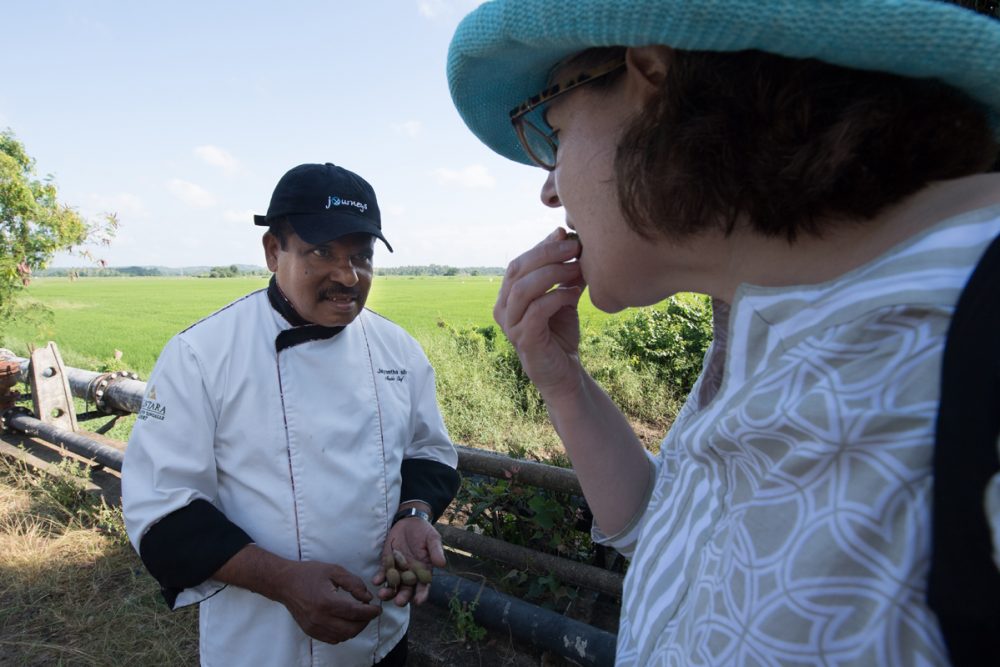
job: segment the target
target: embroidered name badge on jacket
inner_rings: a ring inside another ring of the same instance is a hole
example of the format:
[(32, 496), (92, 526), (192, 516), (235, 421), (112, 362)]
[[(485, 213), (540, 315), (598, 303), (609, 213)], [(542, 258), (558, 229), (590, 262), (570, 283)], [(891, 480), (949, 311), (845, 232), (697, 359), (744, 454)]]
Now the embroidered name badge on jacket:
[(387, 382), (402, 382), (406, 379), (407, 373), (407, 369), (387, 369), (379, 368), (376, 373), (383, 378)]

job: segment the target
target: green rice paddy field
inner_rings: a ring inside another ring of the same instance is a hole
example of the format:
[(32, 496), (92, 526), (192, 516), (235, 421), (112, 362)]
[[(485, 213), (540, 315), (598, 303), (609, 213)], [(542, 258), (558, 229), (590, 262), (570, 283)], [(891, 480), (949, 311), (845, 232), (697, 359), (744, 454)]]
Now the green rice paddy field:
[[(48, 278), (36, 279), (27, 290), (27, 297), (45, 306), (50, 313), (39, 322), (17, 324), (0, 328), (0, 344), (25, 356), (29, 343), (41, 346), (50, 340), (56, 341), (67, 365), (95, 370), (113, 358), (115, 350), (122, 351), (122, 363), (144, 377), (148, 376), (161, 349), (171, 336), (240, 296), (266, 286), (266, 279), (258, 277), (215, 279), (184, 277), (130, 278)], [(455, 327), (492, 325), (492, 309), (500, 283), (500, 277), (478, 276), (428, 277), (376, 276), (367, 306), (402, 326), (423, 342), (438, 330), (437, 321), (443, 320)], [(594, 308), (585, 296), (580, 308), (584, 327), (599, 327), (610, 317)]]

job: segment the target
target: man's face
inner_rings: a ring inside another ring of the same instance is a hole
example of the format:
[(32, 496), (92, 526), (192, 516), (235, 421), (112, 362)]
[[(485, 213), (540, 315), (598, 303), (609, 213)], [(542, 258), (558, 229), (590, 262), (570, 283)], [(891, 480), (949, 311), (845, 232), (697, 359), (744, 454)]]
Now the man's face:
[(375, 237), (361, 233), (347, 235), (320, 245), (308, 244), (289, 229), (284, 249), (276, 237), (269, 233), (264, 235), (263, 241), (268, 268), (275, 273), (278, 286), (301, 317), (313, 323), (325, 326), (343, 326), (353, 321), (363, 309), (371, 286), (373, 275), (372, 259)]

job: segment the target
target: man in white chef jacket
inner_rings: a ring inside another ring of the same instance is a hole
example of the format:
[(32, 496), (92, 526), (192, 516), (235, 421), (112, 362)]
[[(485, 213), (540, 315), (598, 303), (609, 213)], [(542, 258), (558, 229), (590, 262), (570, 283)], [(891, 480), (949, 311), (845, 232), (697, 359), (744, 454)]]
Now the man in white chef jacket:
[(255, 223), (269, 227), (262, 239), (268, 267), (274, 274), (268, 287), (241, 298), (175, 336), (164, 348), (152, 374), (127, 450), (123, 472), (123, 508), (129, 537), (172, 608), (200, 603), (200, 652), (202, 665), (405, 665), (409, 602), (424, 602), (428, 585), (386, 587), (381, 555), (394, 549), (428, 567), (446, 564), (439, 536), (432, 526), (458, 490), (457, 456), (437, 407), (433, 372), (419, 344), (398, 326), (363, 307), (372, 282), (375, 239), (386, 242), (373, 188), (358, 175), (330, 163), (300, 165), (285, 173), (275, 188), (266, 216), (255, 216)]

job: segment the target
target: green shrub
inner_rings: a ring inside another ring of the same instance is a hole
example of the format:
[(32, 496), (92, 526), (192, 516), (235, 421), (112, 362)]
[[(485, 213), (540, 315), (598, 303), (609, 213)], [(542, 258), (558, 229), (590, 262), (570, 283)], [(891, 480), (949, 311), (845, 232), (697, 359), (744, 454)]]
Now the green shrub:
[(572, 495), (524, 485), (519, 482), (515, 472), (505, 479), (496, 479), (474, 476), (464, 478), (452, 511), (457, 514), (460, 509), (466, 513), (464, 524), (479, 527), (482, 534), (543, 552), (586, 561), (592, 557), (593, 544), (588, 533), (579, 531), (577, 525), (584, 514), (583, 499)]
[[(629, 419), (665, 426), (670, 423), (698, 376), (707, 346), (711, 340), (711, 308), (709, 298), (686, 295), (671, 298), (655, 308), (639, 309), (599, 331), (585, 331), (579, 348), (582, 363)], [(455, 440), (497, 444), (496, 449), (517, 456), (536, 456), (540, 450), (559, 451), (558, 441), (549, 425), (542, 397), (524, 372), (514, 348), (496, 326), (458, 328), (439, 320), (438, 326), (443, 335), (428, 352), (438, 374), (439, 396), (448, 428)]]
[(545, 412), (544, 405), (540, 395), (524, 371), (517, 353), (506, 337), (502, 335), (497, 327), (493, 325), (458, 329), (439, 319), (439, 327), (446, 331), (466, 360), (465, 364), (474, 363), (485, 363), (499, 388), (506, 390), (519, 414), (530, 419), (542, 418)]
[(662, 382), (658, 376), (644, 366), (631, 363), (618, 342), (607, 333), (586, 335), (581, 343), (581, 361), (588, 371), (629, 419), (665, 425), (672, 420), (681, 402), (677, 388)]
[(672, 386), (686, 396), (700, 373), (703, 357), (712, 338), (712, 324), (711, 305), (708, 297), (686, 295), (672, 297), (656, 307), (637, 310), (632, 315), (610, 328), (608, 333), (616, 342), (632, 366), (653, 372), (663, 382)]
[(484, 328), (493, 331), (457, 330), (442, 323), (440, 335), (425, 338), (421, 341), (436, 373), (439, 406), (451, 436), (454, 442), (475, 445), (520, 458), (545, 460), (561, 448), (535, 389), (517, 367), (522, 377), (512, 371), (510, 356), (505, 352), (494, 352), (494, 346), (498, 344), (503, 351), (511, 346), (492, 326)]
[[(595, 546), (587, 529), (579, 530), (587, 515), (582, 498), (522, 484), (517, 480), (516, 468), (504, 480), (477, 476), (465, 476), (456, 499), (449, 510), (450, 518), (476, 533), (542, 552), (584, 562), (594, 562)], [(501, 579), (505, 592), (549, 608), (564, 607), (578, 597), (578, 589), (560, 581), (547, 572), (539, 570), (510, 569)]]
[(477, 624), (474, 618), (474, 613), (478, 605), (478, 599), (468, 602), (462, 602), (456, 592), (449, 599), (448, 605), (449, 613), (448, 617), (456, 640), (463, 643), (471, 643), (478, 642), (485, 638), (487, 632), (485, 628)]

